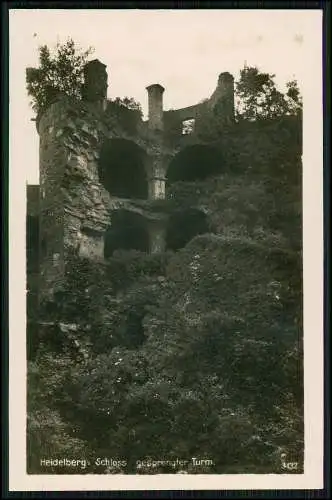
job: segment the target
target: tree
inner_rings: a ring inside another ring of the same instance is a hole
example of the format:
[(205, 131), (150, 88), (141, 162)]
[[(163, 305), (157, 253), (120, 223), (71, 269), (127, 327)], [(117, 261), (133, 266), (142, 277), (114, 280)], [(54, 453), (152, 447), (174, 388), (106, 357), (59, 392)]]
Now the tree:
[(288, 103), (289, 108), (289, 112), (292, 114), (297, 114), (301, 113), (302, 109), (303, 102), (302, 101), (302, 97), (299, 90), (297, 81), (296, 80), (292, 80), (292, 81), (287, 82), (286, 86), (287, 88), (286, 99)]
[(274, 81), (275, 75), (260, 72), (257, 67), (249, 67), (245, 66), (240, 72), (240, 78), (236, 83), (237, 111), (237, 118), (250, 120), (278, 118), (287, 115), (296, 115), (300, 113), (302, 108), (302, 102), (298, 86), (295, 80), (287, 83), (287, 91), (285, 95), (277, 89)]
[(63, 44), (57, 43), (53, 52), (45, 45), (39, 46), (39, 68), (26, 68), (26, 82), (28, 94), (32, 99), (30, 104), (37, 115), (49, 105), (54, 97), (60, 92), (69, 96), (80, 98), (83, 79), (83, 69), (88, 57), (95, 50), (90, 47), (85, 51), (77, 48), (73, 40), (70, 38)]

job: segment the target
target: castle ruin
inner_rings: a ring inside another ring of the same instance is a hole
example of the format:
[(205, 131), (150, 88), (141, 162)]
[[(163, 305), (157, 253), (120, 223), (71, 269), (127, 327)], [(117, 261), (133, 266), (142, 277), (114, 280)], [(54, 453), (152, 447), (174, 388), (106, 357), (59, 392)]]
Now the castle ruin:
[[(90, 449), (100, 457), (112, 452), (129, 459), (123, 472), (146, 473), (134, 467), (140, 456), (199, 456), (203, 449), (214, 460), (216, 473), (280, 472), (279, 451), (282, 442), (301, 465), (303, 436), (302, 425), (302, 209), (301, 120), (295, 115), (252, 120), (234, 118), (234, 77), (222, 72), (210, 98), (183, 109), (163, 111), (164, 87), (158, 83), (148, 86), (148, 119), (144, 121), (134, 100), (107, 100), (108, 77), (105, 65), (95, 59), (85, 66), (81, 99), (57, 94), (36, 120), (40, 141), (40, 185), (27, 187), (27, 352), (30, 395), (28, 399), (28, 471), (46, 473), (39, 460), (54, 448), (63, 457), (63, 443), (78, 456)], [(92, 462), (91, 473), (105, 473)]]
[[(68, 252), (74, 252), (80, 256), (102, 262), (117, 249), (133, 249), (152, 253), (161, 252), (168, 248), (175, 250), (183, 246), (196, 234), (207, 231), (206, 215), (195, 206), (187, 213), (164, 214), (154, 202), (166, 199), (168, 186), (177, 181), (201, 179), (217, 173), (222, 167), (221, 151), (198, 138), (195, 128), (203, 112), (219, 113), (221, 127), (227, 127), (234, 122), (234, 78), (228, 73), (221, 73), (215, 90), (210, 98), (201, 103), (177, 110), (163, 111), (164, 88), (159, 84), (148, 85), (148, 121), (140, 119), (132, 130), (125, 129), (114, 115), (107, 99), (108, 80), (106, 66), (98, 60), (92, 60), (85, 67), (81, 101), (73, 102), (65, 96), (59, 96), (39, 118), (37, 124), (40, 141), (40, 184), (27, 186), (27, 231), (28, 287), (31, 296), (48, 297), (62, 284)], [(175, 225), (184, 227), (189, 225), (191, 229), (185, 230), (181, 241), (173, 235)]]

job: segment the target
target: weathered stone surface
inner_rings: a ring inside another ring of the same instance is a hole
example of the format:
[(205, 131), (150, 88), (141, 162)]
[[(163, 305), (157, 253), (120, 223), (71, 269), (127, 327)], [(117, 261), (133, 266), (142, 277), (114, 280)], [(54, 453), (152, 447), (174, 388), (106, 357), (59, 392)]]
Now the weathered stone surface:
[(107, 82), (108, 77), (107, 75), (106, 66), (97, 59), (87, 63), (84, 68), (84, 76), (83, 97), (86, 101), (93, 102), (98, 102), (102, 101), (106, 99), (108, 83)]
[(155, 84), (147, 87), (148, 95), (149, 117), (149, 127), (154, 130), (163, 130), (163, 94), (165, 89), (159, 84)]
[(104, 260), (104, 239), (103, 235), (93, 235), (89, 234), (81, 233), (81, 236), (79, 246), (79, 255), (83, 257), (91, 259), (100, 261)]

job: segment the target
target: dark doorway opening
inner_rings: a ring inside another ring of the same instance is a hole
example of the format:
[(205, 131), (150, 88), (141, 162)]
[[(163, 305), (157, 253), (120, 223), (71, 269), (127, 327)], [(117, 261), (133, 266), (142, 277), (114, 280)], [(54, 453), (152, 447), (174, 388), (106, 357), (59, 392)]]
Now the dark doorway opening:
[(178, 153), (170, 163), (167, 174), (167, 180), (168, 184), (179, 181), (189, 181), (202, 180), (206, 178), (217, 174), (221, 172), (223, 168), (223, 161), (219, 149), (215, 147), (203, 145), (195, 145), (186, 148)]
[(101, 150), (99, 165), (99, 177), (100, 181), (112, 196), (124, 198), (141, 199), (147, 199), (148, 195), (148, 183), (145, 168), (146, 158), (146, 154), (143, 149), (130, 140), (120, 139), (111, 139), (104, 144)]
[(209, 232), (209, 227), (206, 214), (200, 210), (196, 209), (189, 209), (182, 211), (178, 211), (173, 214), (168, 221), (166, 237), (166, 248), (175, 251), (186, 246), (186, 244), (196, 236), (202, 234)]
[(104, 258), (110, 258), (115, 250), (136, 250), (144, 252), (148, 252), (149, 248), (149, 235), (146, 221), (144, 217), (139, 214), (126, 210), (120, 210), (113, 212), (111, 226), (107, 231), (105, 235), (104, 254)]

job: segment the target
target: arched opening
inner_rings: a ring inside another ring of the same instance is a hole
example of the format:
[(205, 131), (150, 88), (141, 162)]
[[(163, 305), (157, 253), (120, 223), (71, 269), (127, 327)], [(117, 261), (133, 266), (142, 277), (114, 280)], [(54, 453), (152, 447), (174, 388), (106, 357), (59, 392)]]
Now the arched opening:
[(149, 235), (146, 220), (139, 214), (126, 210), (119, 210), (112, 213), (111, 227), (106, 231), (104, 243), (104, 256), (106, 259), (112, 256), (113, 252), (116, 250), (136, 250), (144, 252), (148, 252), (149, 248)]
[(148, 195), (148, 183), (145, 169), (146, 155), (143, 149), (130, 140), (120, 139), (111, 139), (105, 142), (101, 150), (99, 164), (99, 177), (100, 181), (112, 196), (123, 198), (147, 199)]
[(186, 148), (179, 152), (170, 163), (167, 173), (167, 180), (168, 184), (179, 181), (189, 181), (202, 180), (208, 177), (216, 174), (222, 171), (223, 165), (223, 161), (219, 149), (211, 146), (203, 145), (194, 145)]
[(167, 225), (166, 238), (166, 248), (175, 251), (186, 246), (186, 244), (196, 236), (202, 234), (209, 232), (209, 227), (206, 214), (200, 210), (196, 209), (189, 209), (182, 211), (177, 211), (170, 217)]

